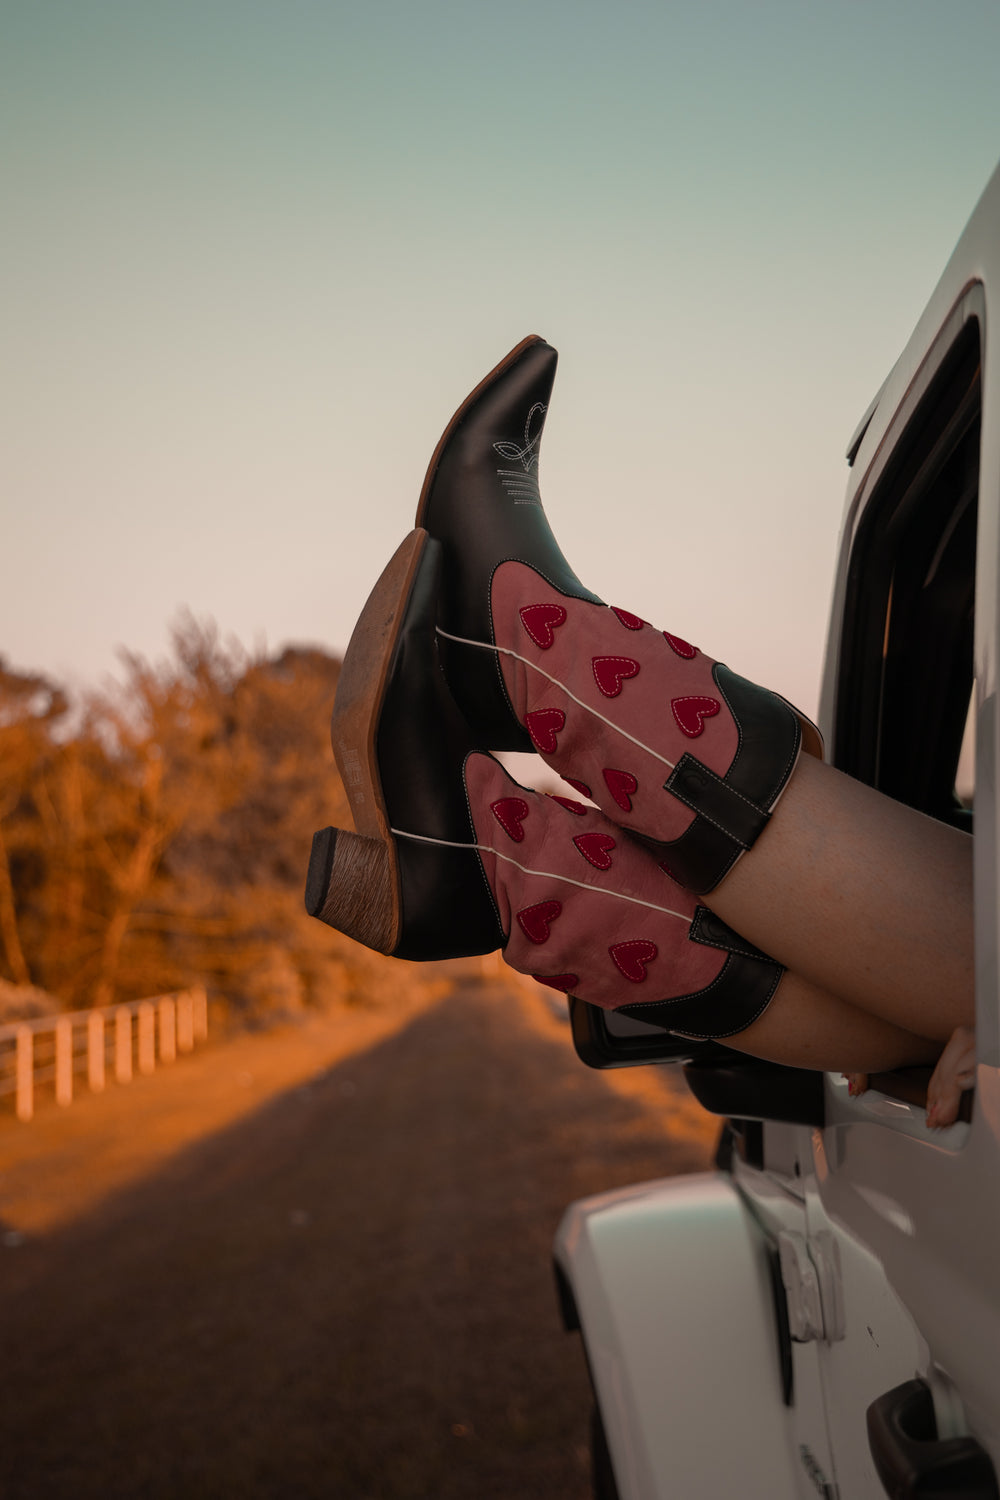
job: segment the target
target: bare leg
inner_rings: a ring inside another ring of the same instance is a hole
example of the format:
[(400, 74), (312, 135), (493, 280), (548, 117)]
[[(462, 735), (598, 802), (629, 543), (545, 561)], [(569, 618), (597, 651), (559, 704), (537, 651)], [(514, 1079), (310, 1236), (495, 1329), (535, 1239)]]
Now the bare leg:
[(815, 986), (794, 973), (785, 972), (773, 1000), (763, 1015), (739, 1034), (725, 1038), (725, 1045), (759, 1058), (791, 1066), (827, 1071), (874, 1072), (933, 1063), (940, 1052), (940, 1044), (894, 1025)]
[[(944, 1043), (958, 1026), (974, 1024), (972, 842), (969, 836), (891, 800), (809, 756), (802, 756), (766, 830), (721, 885), (704, 900), (724, 921), (781, 962), (815, 994), (825, 993), (907, 1032)], [(870, 1061), (805, 1064), (871, 1071), (879, 1065)], [(776, 1003), (763, 1019), (790, 1009)], [(741, 1044), (749, 1040), (753, 1027), (741, 1035)]]

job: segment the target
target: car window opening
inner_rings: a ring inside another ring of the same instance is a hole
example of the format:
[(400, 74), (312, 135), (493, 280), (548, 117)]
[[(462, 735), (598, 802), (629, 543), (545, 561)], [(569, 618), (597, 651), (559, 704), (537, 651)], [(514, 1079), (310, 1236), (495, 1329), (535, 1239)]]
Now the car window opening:
[[(973, 315), (938, 358), (937, 368), (896, 443), (885, 443), (890, 456), (877, 475), (856, 538), (848, 583), (833, 741), (835, 763), (850, 774), (916, 809), (972, 833), (975, 773), (974, 617), (981, 420), (981, 324)], [(925, 1105), (930, 1069), (908, 1069), (871, 1077), (870, 1085), (911, 1104)], [(971, 1118), (971, 1093), (963, 1101), (962, 1118)]]

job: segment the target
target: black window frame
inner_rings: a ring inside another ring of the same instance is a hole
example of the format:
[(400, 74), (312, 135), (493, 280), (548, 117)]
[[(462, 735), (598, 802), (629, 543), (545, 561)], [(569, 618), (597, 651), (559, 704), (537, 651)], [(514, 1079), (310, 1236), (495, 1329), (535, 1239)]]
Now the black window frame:
[(885, 434), (863, 482), (863, 509), (854, 535), (845, 588), (835, 700), (832, 759), (842, 770), (900, 801), (972, 832), (972, 812), (957, 799), (955, 778), (973, 683), (976, 542), (982, 405), (981, 361), (985, 306), (981, 285), (969, 288), (939, 334)]

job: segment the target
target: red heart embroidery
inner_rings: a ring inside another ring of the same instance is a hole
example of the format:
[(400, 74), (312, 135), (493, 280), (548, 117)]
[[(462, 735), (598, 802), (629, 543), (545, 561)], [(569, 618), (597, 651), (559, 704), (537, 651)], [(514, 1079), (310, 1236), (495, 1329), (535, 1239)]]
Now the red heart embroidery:
[(592, 795), (590, 787), (581, 781), (567, 776), (562, 778), (572, 787), (582, 795), (590, 799)]
[(581, 853), (591, 865), (600, 870), (607, 870), (611, 868), (610, 850), (615, 847), (615, 840), (606, 834), (595, 832), (589, 832), (575, 837), (573, 841)]
[(679, 656), (686, 659), (693, 659), (697, 653), (696, 648), (681, 638), (664, 631), (663, 635), (673, 651)]
[(639, 617), (627, 611), (612, 606), (612, 611), (616, 616), (624, 627), (630, 630), (635, 631), (641, 630), (644, 626), (645, 622)]
[(592, 661), (593, 672), (598, 688), (605, 697), (616, 697), (621, 693), (623, 681), (635, 677), (639, 671), (639, 662), (629, 658), (614, 656), (610, 657), (595, 657)]
[(555, 603), (541, 603), (522, 608), (519, 612), (524, 627), (533, 641), (540, 649), (547, 650), (554, 644), (554, 630), (564, 624), (568, 618), (566, 609)]
[(507, 797), (491, 803), (491, 810), (497, 820), (511, 839), (519, 843), (523, 841), (525, 836), (522, 822), (528, 816), (530, 809), (526, 801), (517, 797)]
[(657, 946), (649, 940), (631, 940), (611, 946), (608, 951), (616, 965), (625, 978), (634, 983), (641, 983), (647, 979), (646, 965), (654, 960), (658, 954)]
[(557, 900), (548, 900), (525, 909), (517, 913), (517, 920), (526, 937), (533, 943), (541, 944), (547, 941), (550, 935), (550, 924), (561, 914), (562, 904)]
[(524, 723), (537, 750), (543, 754), (554, 754), (557, 747), (557, 736), (565, 724), (565, 715), (562, 710), (553, 708), (530, 711), (525, 717)]
[(688, 696), (671, 700), (671, 707), (678, 726), (685, 735), (692, 738), (700, 736), (703, 731), (705, 719), (714, 716), (720, 712), (721, 705), (715, 698), (704, 696)]
[(537, 982), (567, 994), (579, 987), (579, 978), (576, 974), (566, 973), (554, 976), (531, 975)]
[(551, 799), (560, 805), (578, 816), (584, 816), (588, 810), (583, 804), (579, 803), (572, 799), (552, 794)]
[(606, 768), (602, 774), (611, 796), (619, 807), (626, 812), (632, 812), (631, 796), (639, 789), (636, 778), (630, 773), (616, 769)]

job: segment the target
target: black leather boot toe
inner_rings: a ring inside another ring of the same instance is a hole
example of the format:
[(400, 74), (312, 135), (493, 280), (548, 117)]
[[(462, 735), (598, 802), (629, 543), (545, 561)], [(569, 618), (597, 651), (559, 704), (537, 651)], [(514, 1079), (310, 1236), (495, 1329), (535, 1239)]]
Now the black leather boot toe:
[(556, 350), (533, 334), (511, 351), (465, 400), (447, 427), (429, 464), (415, 521), (442, 545), (441, 599), (442, 658), (451, 691), (480, 741), (491, 749), (532, 750), (531, 740), (510, 704), (495, 652), (457, 643), (446, 636), (493, 645), (490, 592), (494, 569), (505, 560), (525, 561), (564, 595), (601, 602), (580, 583), (559, 548), (543, 509), (538, 484), (539, 449), (558, 359)]

